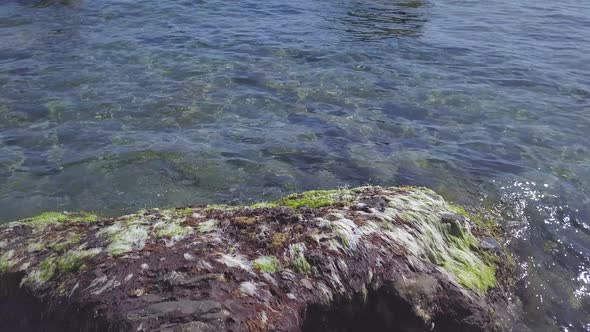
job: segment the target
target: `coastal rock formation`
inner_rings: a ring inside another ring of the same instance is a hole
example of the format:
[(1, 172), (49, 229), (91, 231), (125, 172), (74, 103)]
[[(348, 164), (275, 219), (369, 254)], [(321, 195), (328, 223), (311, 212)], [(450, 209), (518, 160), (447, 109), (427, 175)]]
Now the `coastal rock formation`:
[(512, 316), (512, 260), (499, 243), (498, 232), (488, 223), (447, 202), (430, 189), (409, 187), (362, 187), (353, 189), (308, 192), (288, 196), (278, 201), (247, 206), (209, 206), (178, 209), (144, 211), (122, 217), (106, 219), (83, 213), (50, 213), (0, 226), (0, 322), (7, 330), (46, 331), (417, 331), (502, 331), (508, 329)]

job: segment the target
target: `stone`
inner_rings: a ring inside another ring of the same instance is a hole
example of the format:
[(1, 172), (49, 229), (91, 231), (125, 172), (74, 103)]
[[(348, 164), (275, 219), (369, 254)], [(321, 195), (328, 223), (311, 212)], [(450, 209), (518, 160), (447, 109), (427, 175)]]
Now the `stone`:
[(265, 202), (247, 206), (206, 206), (190, 208), (150, 210), (116, 218), (100, 218), (68, 213), (47, 213), (39, 217), (0, 225), (0, 307), (11, 308), (10, 312), (0, 312), (0, 320), (5, 330), (114, 331), (385, 331), (393, 329), (423, 331), (509, 331), (519, 303), (514, 303), (514, 273), (511, 259), (499, 259), (511, 254), (503, 248), (497, 233), (480, 226), (472, 233), (470, 215), (424, 187), (371, 187), (308, 192), (290, 195), (275, 202)]
[(178, 300), (180, 301), (173, 301), (161, 302), (149, 305), (147, 308), (130, 312), (127, 316), (131, 319), (157, 318), (161, 318), (172, 315), (177, 314), (197, 319), (204, 317), (208, 319), (221, 319), (224, 317), (221, 313), (221, 304), (217, 302), (204, 300), (205, 301)]
[(491, 237), (483, 237), (479, 239), (479, 241), (480, 247), (485, 250), (492, 251), (498, 253), (502, 252), (502, 247), (498, 241), (495, 238)]

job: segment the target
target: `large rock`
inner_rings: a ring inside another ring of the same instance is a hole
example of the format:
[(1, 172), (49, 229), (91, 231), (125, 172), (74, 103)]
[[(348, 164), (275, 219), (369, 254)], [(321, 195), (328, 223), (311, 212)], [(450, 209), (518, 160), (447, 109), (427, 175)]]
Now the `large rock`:
[(497, 240), (497, 232), (493, 232), (478, 218), (472, 218), (462, 209), (449, 204), (431, 190), (411, 187), (395, 188), (363, 187), (349, 190), (315, 191), (286, 197), (276, 202), (243, 207), (213, 206), (167, 210), (152, 210), (112, 219), (102, 219), (92, 215), (47, 213), (38, 217), (0, 225), (0, 322), (5, 330), (42, 331), (96, 330), (153, 331), (500, 331), (508, 329), (512, 318), (510, 257)]

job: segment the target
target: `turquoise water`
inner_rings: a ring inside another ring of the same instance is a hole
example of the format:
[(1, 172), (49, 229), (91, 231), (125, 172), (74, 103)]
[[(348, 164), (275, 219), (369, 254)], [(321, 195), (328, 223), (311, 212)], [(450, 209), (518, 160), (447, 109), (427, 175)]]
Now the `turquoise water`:
[(295, 191), (367, 184), (392, 185), (425, 185), (458, 202), (500, 211), (507, 229), (515, 235), (511, 244), (520, 254), (521, 268), (519, 286), (525, 312), (519, 329), (537, 331), (590, 331), (590, 104), (590, 2), (581, 0), (415, 1), (375, 0), (351, 1), (262, 1), (0, 0), (0, 221), (9, 221), (51, 210), (87, 210), (110, 216), (145, 208), (191, 204), (248, 202), (270, 199)]

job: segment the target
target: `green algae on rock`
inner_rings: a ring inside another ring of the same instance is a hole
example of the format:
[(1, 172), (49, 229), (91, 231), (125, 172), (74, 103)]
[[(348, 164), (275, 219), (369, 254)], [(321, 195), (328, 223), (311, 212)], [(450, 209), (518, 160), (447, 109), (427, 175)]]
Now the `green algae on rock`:
[(55, 223), (62, 222), (93, 222), (98, 221), (99, 217), (96, 215), (84, 212), (70, 213), (50, 212), (46, 212), (34, 217), (20, 220), (20, 222), (35, 224)]
[(3, 251), (1, 255), (0, 256), (0, 272), (4, 272), (8, 270), (14, 265), (18, 262), (13, 261), (14, 252), (15, 254), (14, 250), (10, 250), (6, 251)]
[[(411, 328), (443, 331), (461, 329), (480, 331), (507, 330), (511, 315), (512, 280), (508, 254), (502, 250), (487, 250), (483, 243), (494, 249), (492, 233), (463, 209), (448, 203), (430, 189), (409, 187), (362, 187), (351, 189), (316, 191), (290, 195), (277, 201), (246, 206), (214, 206), (180, 209), (143, 211), (118, 218), (86, 220), (81, 214), (52, 213), (0, 226), (0, 277), (1, 283), (0, 303), (8, 304), (15, 299), (9, 295), (18, 290), (44, 306), (41, 313), (19, 313), (15, 319), (42, 323), (47, 320), (60, 321), (76, 308), (83, 308), (79, 320), (67, 323), (75, 329), (106, 330), (156, 330), (197, 328), (204, 331), (231, 330), (235, 331), (300, 330), (322, 322), (322, 330), (331, 328), (327, 318), (347, 306), (361, 313), (385, 300), (390, 311), (371, 318), (373, 328), (394, 324)], [(401, 307), (413, 319), (390, 322)]]
[(263, 256), (254, 260), (253, 263), (254, 268), (262, 272), (268, 273), (272, 273), (276, 272), (280, 270), (280, 263), (278, 259), (276, 257), (272, 256)]
[(299, 194), (291, 194), (280, 200), (275, 203), (278, 206), (287, 206), (296, 209), (303, 207), (317, 208), (342, 204), (353, 198), (352, 197), (349, 190), (341, 190), (320, 190), (310, 191)]
[(97, 254), (102, 250), (98, 248), (94, 248), (90, 250), (72, 250), (60, 256), (52, 256), (48, 257), (39, 264), (37, 268), (30, 273), (23, 279), (23, 283), (25, 284), (29, 283), (35, 286), (41, 285), (49, 281), (53, 278), (60, 274), (67, 274), (77, 272), (84, 264), (86, 258), (95, 256)]
[(342, 205), (351, 200), (353, 197), (350, 190), (344, 189), (340, 189), (336, 190), (314, 190), (301, 193), (291, 194), (279, 200), (271, 202), (260, 202), (250, 205), (251, 208), (273, 208), (281, 206), (289, 207), (296, 210), (303, 207), (312, 208), (318, 208), (328, 206)]

